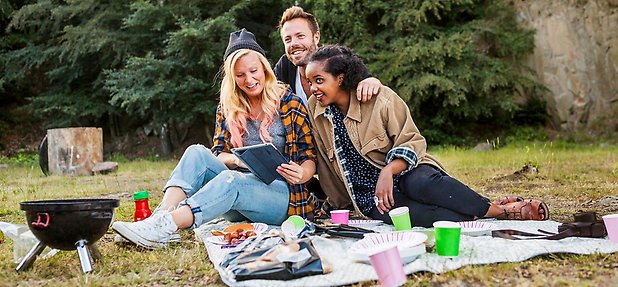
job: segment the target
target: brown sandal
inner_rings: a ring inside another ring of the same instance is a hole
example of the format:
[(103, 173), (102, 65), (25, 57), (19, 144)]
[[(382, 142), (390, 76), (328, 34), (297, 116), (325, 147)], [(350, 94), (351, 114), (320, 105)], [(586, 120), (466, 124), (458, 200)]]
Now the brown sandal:
[(524, 198), (520, 196), (505, 196), (505, 197), (494, 200), (493, 203), (497, 205), (505, 205), (509, 203), (524, 201)]
[(496, 217), (497, 219), (520, 220), (545, 220), (549, 219), (549, 210), (546, 204), (539, 200), (535, 199), (530, 199), (528, 200), (518, 201), (505, 204), (501, 206), (503, 209), (504, 213)]

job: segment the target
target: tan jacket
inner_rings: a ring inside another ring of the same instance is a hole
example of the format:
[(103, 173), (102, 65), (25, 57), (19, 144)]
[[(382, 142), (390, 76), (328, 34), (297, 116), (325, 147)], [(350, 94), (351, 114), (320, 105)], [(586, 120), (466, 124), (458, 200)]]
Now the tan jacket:
[[(354, 91), (350, 96), (350, 105), (344, 123), (354, 147), (367, 160), (375, 166), (381, 168), (385, 166), (385, 159), (388, 152), (394, 147), (408, 147), (416, 151), (417, 163), (430, 164), (444, 170), (440, 163), (430, 155), (426, 153), (426, 142), (413, 121), (407, 104), (390, 88), (383, 86), (378, 94), (365, 104), (358, 101)], [(337, 209), (347, 209), (354, 210), (357, 216), (362, 216), (357, 206), (351, 199), (351, 194), (335, 151), (334, 140), (334, 129), (330, 120), (324, 116), (325, 108), (313, 97), (308, 99), (308, 108), (310, 112), (318, 154), (318, 163), (317, 167), (320, 185), (328, 197), (328, 204)]]

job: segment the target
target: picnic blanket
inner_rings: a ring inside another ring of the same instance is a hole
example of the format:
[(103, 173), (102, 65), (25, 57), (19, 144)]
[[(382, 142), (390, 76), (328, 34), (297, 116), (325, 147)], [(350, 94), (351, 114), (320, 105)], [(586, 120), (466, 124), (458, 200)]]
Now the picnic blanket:
[[(415, 260), (405, 265), (404, 270), (406, 274), (422, 271), (440, 273), (459, 268), (463, 266), (504, 262), (520, 262), (543, 254), (562, 253), (585, 254), (618, 252), (618, 244), (610, 242), (607, 238), (602, 239), (575, 237), (566, 238), (561, 240), (511, 240), (486, 236), (473, 237), (462, 235), (460, 242), (460, 255), (455, 258), (447, 258), (438, 256), (435, 252), (422, 254)], [(312, 242), (322, 258), (330, 262), (333, 266), (333, 271), (329, 274), (310, 276), (288, 281), (266, 280), (250, 280), (237, 282), (220, 268), (219, 264), (230, 249), (223, 249), (216, 245), (205, 240), (213, 229), (221, 230), (232, 223), (226, 222), (221, 222), (216, 224), (206, 224), (195, 230), (196, 237), (205, 244), (210, 259), (221, 276), (222, 281), (230, 286), (332, 286), (350, 284), (363, 281), (377, 280), (377, 275), (370, 264), (353, 261), (346, 251), (358, 239), (350, 239), (314, 237)], [(496, 229), (514, 229), (538, 234), (538, 229), (557, 232), (559, 223), (554, 221), (520, 221), (490, 220)], [(392, 226), (382, 225), (371, 228), (377, 231), (392, 231)], [(414, 227), (414, 231), (427, 231), (428, 229)]]

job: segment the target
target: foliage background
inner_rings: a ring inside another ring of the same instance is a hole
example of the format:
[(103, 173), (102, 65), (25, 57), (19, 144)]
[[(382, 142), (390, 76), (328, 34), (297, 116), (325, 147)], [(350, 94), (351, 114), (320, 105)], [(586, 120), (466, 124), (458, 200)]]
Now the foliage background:
[[(169, 155), (191, 137), (190, 130), (198, 129), (205, 137), (197, 139), (206, 144), (210, 143), (220, 78), (218, 74), (229, 33), (244, 26), (256, 34), (258, 41), (268, 52), (267, 56), (274, 63), (284, 51), (276, 28), (281, 12), (296, 3), (316, 15), (321, 25), (322, 43), (338, 43), (350, 46), (365, 60), (372, 73), (406, 100), (419, 127), (432, 144), (461, 144), (509, 133), (513, 127), (524, 125), (542, 125), (546, 119), (542, 101), (518, 101), (518, 94), (525, 94), (539, 100), (544, 88), (524, 76), (530, 71), (520, 64), (523, 57), (532, 51), (534, 31), (518, 27), (512, 4), (506, 1), (456, 0), (379, 1), (359, 0), (324, 1), (320, 0), (296, 1), (245, 0), (239, 1), (200, 0), (156, 1), (135, 1), (55, 0), (21, 1), (0, 0), (0, 24), (2, 29), (0, 49), (0, 94), (3, 105), (23, 112), (28, 120), (40, 123), (47, 128), (75, 126), (99, 126), (104, 128), (106, 138), (120, 138), (138, 128), (158, 137), (161, 154)], [(4, 112), (0, 122), (0, 137), (13, 123), (24, 120)]]

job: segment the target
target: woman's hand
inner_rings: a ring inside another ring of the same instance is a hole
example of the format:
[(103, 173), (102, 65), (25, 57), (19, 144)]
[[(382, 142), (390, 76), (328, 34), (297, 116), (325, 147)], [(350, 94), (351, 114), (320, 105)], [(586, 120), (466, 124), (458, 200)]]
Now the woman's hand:
[(235, 154), (234, 156), (235, 158), (234, 163), (236, 167), (237, 168), (241, 168), (248, 169), (248, 168), (245, 163), (240, 160), (240, 158), (238, 158)]
[(315, 172), (315, 162), (312, 160), (306, 160), (300, 165), (292, 161), (286, 164), (284, 163), (277, 167), (277, 172), (284, 177), (289, 184), (303, 184), (308, 181), (312, 178)]
[(396, 158), (384, 167), (380, 172), (378, 180), (376, 184), (375, 196), (377, 209), (382, 214), (388, 211), (395, 206), (395, 201), (393, 195), (394, 181), (393, 176), (400, 173), (407, 168), (408, 164), (404, 159)]
[(229, 153), (225, 152), (221, 152), (217, 157), (220, 161), (226, 165), (229, 169), (244, 168), (246, 169), (247, 167), (236, 155)]
[(395, 204), (393, 194), (393, 186), (394, 184), (393, 175), (389, 170), (383, 169), (380, 173), (376, 186), (375, 195), (377, 199), (377, 205), (378, 211), (382, 214), (389, 211)]
[(292, 161), (290, 161), (290, 162), (286, 164), (284, 163), (277, 167), (277, 172), (284, 177), (288, 183), (293, 184), (300, 184), (304, 183), (303, 178), (304, 172), (303, 167)]

